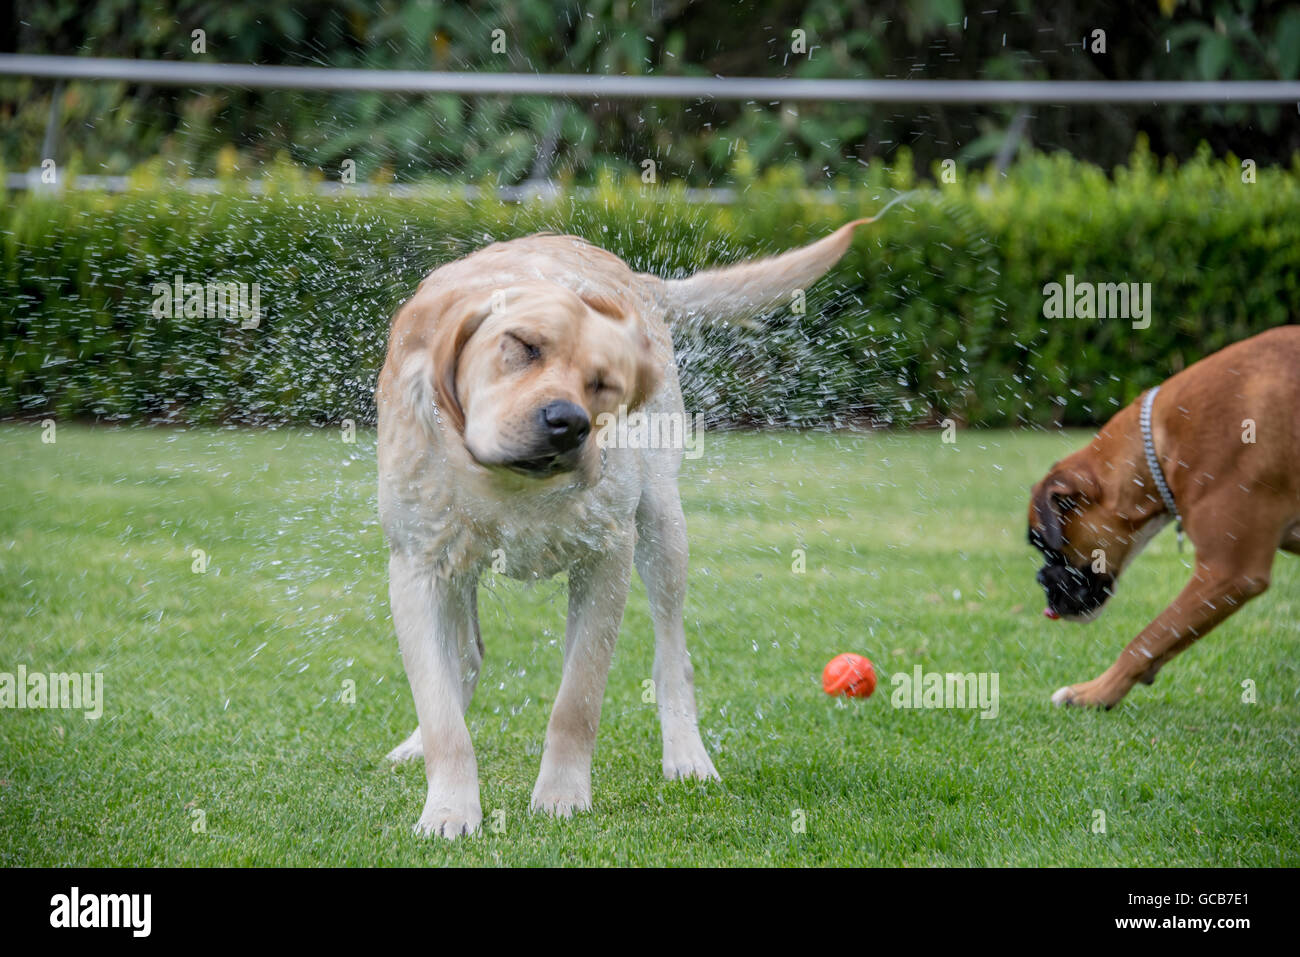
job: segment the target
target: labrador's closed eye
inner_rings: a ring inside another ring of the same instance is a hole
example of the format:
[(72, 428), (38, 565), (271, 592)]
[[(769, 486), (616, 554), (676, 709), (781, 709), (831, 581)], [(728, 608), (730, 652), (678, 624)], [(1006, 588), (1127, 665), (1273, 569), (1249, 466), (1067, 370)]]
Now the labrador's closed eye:
[(530, 341), (523, 335), (517, 332), (507, 332), (502, 343), (517, 357), (521, 357), (528, 362), (540, 360), (542, 352), (542, 346)]

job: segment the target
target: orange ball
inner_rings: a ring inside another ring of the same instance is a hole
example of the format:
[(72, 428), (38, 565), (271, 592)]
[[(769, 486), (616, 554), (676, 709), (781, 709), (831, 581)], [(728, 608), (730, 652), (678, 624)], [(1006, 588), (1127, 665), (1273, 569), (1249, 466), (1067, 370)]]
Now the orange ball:
[(853, 697), (868, 697), (874, 692), (877, 680), (873, 665), (867, 658), (853, 653), (843, 653), (832, 659), (825, 667), (822, 678), (824, 691), (831, 696), (845, 695)]

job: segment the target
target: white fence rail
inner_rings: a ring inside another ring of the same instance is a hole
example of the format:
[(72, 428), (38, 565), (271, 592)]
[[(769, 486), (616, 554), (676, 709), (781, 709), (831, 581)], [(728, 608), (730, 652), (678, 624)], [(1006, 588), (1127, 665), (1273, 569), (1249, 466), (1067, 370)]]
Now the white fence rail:
[[(447, 198), (474, 201), (482, 196), (485, 188), (471, 184), (390, 183), (378, 184), (361, 182), (345, 185), (331, 180), (312, 184), (316, 194), (331, 196), (343, 195), (364, 197), (387, 196), (404, 199)], [(597, 193), (592, 187), (572, 187), (563, 189), (548, 180), (486, 188), (494, 198), (503, 202), (556, 201), (563, 197), (589, 198)], [(130, 190), (130, 177), (122, 176), (82, 174), (75, 177), (67, 185), (71, 190), (115, 193)], [(29, 171), (8, 174), (4, 185), (11, 190), (56, 190), (62, 186), (42, 182), (42, 169), (36, 168)], [(680, 195), (688, 202), (727, 204), (736, 200), (735, 190), (723, 187), (708, 188), (686, 188)], [(222, 193), (231, 188), (231, 183), (212, 178), (190, 177), (174, 182), (188, 192), (200, 195)], [(235, 180), (234, 185), (247, 189), (250, 195), (262, 195), (267, 188), (260, 180)], [(678, 194), (664, 192), (647, 194), (652, 198), (663, 202), (676, 201)], [(834, 198), (834, 192), (825, 191), (828, 202)]]
[[(1021, 127), (1026, 106), (1038, 104), (1166, 105), (1170, 104), (1295, 103), (1300, 111), (1300, 81), (1177, 82), (1173, 81), (1016, 81), (893, 79), (822, 79), (478, 73), (252, 65), (195, 61), (151, 61), (71, 56), (0, 54), (0, 76), (44, 78), (59, 81), (105, 81), (188, 87), (216, 87), (326, 91), (380, 91), (400, 94), (449, 93), (466, 96), (526, 95), (599, 99), (665, 99), (920, 104), (1021, 105)], [(531, 181), (518, 186), (499, 187), (497, 198), (510, 202), (551, 197), (557, 189), (546, 181)], [(356, 184), (347, 188), (360, 193), (414, 197), (439, 191), (440, 187)], [(116, 192), (128, 189), (128, 178), (85, 175), (70, 183), (71, 188)], [(726, 203), (734, 200), (731, 189), (698, 189), (686, 191), (688, 201)], [(8, 174), (7, 189), (42, 189), (40, 170)], [(217, 180), (191, 179), (183, 185), (193, 193), (215, 192), (220, 186)], [(470, 199), (478, 194), (474, 185), (440, 188)], [(321, 193), (337, 192), (337, 184), (321, 183)], [(252, 181), (248, 189), (259, 193), (262, 184)]]
[(251, 65), (194, 61), (151, 61), (68, 56), (0, 54), (0, 75), (70, 80), (112, 81), (193, 87), (211, 86), (329, 91), (381, 91), (397, 93), (452, 93), (470, 96), (531, 95), (600, 99), (619, 98), (942, 104), (1159, 104), (1300, 103), (1300, 81), (991, 81), (983, 80), (738, 78), (666, 76), (620, 76), (379, 70), (320, 67)]

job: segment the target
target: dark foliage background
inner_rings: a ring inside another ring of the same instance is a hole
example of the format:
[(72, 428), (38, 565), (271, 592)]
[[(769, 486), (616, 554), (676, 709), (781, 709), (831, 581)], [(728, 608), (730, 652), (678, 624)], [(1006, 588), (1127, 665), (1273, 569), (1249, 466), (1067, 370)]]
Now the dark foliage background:
[[(6, 49), (35, 53), (440, 70), (751, 76), (1036, 79), (1294, 79), (1300, 75), (1300, 6), (1251, 0), (1166, 0), (1131, 3), (935, 0), (690, 2), (683, 0), (491, 0), (480, 2), (321, 0), (317, 2), (250, 4), (181, 0), (140, 3), (123, 0), (18, 0), (0, 20)], [(533, 175), (588, 183), (604, 164), (632, 168), (653, 157), (663, 177), (701, 185), (717, 182), (740, 140), (758, 165), (798, 163), (809, 182), (858, 171), (872, 157), (894, 163), (903, 144), (919, 171), (946, 157), (968, 166), (992, 161), (1014, 116), (1014, 107), (904, 107), (822, 104), (636, 102), (178, 89), (15, 80), (0, 83), (0, 157), (11, 170), (36, 166), (53, 99), (59, 100), (57, 157), (91, 172), (123, 173), (140, 160), (163, 155), (182, 173), (211, 174), (222, 146), (233, 145), (244, 169), (281, 153), (334, 177), (343, 159), (354, 159), (361, 179), (417, 179), (437, 174), (513, 184)], [(1156, 154), (1189, 158), (1200, 142), (1266, 163), (1287, 162), (1300, 145), (1295, 107), (1042, 107), (1032, 110), (1020, 148), (1061, 149), (1108, 169), (1124, 161), (1142, 132)], [(794, 29), (806, 30), (808, 54), (791, 53)], [(206, 54), (191, 53), (193, 29), (206, 30)], [(1095, 29), (1105, 30), (1106, 53), (1091, 52)], [(506, 52), (492, 53), (492, 32), (505, 31)]]
[[(490, 241), (544, 229), (579, 233), (646, 270), (669, 274), (791, 247), (928, 182), (856, 244), (832, 278), (813, 290), (806, 315), (774, 314), (757, 326), (675, 330), (688, 406), (716, 425), (911, 423), (950, 417), (982, 425), (1099, 423), (1143, 388), (1227, 343), (1300, 316), (1300, 116), (1294, 107), (953, 107), (618, 101), (196, 89), (0, 80), (0, 172), (25, 171), (56, 158), (62, 190), (9, 193), (0, 221), (0, 415), (237, 422), (368, 420), (389, 315), (428, 269)], [(434, 70), (612, 74), (993, 79), (1293, 79), (1300, 75), (1300, 6), (1247, 0), (1166, 0), (1129, 4), (917, 0), (707, 3), (670, 0), (272, 3), (21, 0), (0, 13), (0, 46), (29, 53)], [(152, 317), (150, 288), (179, 273), (196, 282), (259, 282), (268, 315), (259, 330), (239, 330), (237, 322)], [(1151, 328), (1135, 331), (1126, 320), (1044, 320), (1042, 287), (1069, 274), (1088, 282), (1152, 282), (1155, 302)], [(460, 187), (508, 185), (547, 179), (561, 187), (552, 201), (500, 202), (489, 189), (467, 198)], [(66, 188), (81, 173), (129, 174), (134, 186), (118, 196)], [(686, 202), (686, 186), (730, 186), (731, 206)], [(347, 159), (355, 162), (359, 187), (325, 196)], [(215, 176), (215, 192), (193, 194), (183, 182)], [(386, 192), (393, 180), (424, 191), (404, 198)], [(643, 159), (656, 160), (656, 183), (639, 181)], [(955, 160), (956, 183), (936, 175), (946, 159)], [(793, 31), (806, 33), (807, 54), (792, 51)], [(206, 52), (193, 53), (193, 30), (205, 31)], [(1257, 182), (1243, 176), (1242, 159), (1257, 165)]]
[[(828, 192), (803, 189), (798, 168), (757, 173), (741, 162), (732, 171), (744, 199), (731, 206), (687, 203), (676, 189), (606, 181), (589, 195), (518, 204), (440, 193), (417, 197), (322, 195), (292, 165), (268, 170), (261, 195), (233, 177), (215, 194), (198, 195), (144, 177), (125, 195), (80, 191), (18, 194), (0, 216), (0, 333), (9, 360), (0, 370), (0, 415), (213, 422), (318, 422), (373, 418), (372, 388), (383, 357), (389, 317), (428, 270), (488, 242), (547, 229), (572, 231), (613, 250), (639, 269), (669, 276), (809, 242), (852, 217), (870, 214), (911, 183), (879, 162), (864, 172), (867, 183)], [(951, 417), (980, 426), (1102, 422), (1142, 391), (1210, 351), (1300, 316), (1300, 170), (1261, 169), (1249, 184), (1235, 158), (1198, 157), (1179, 166), (1140, 150), (1112, 176), (1063, 155), (1025, 157), (991, 188), (976, 177), (916, 193), (861, 233), (838, 268), (810, 291), (805, 314), (784, 308), (751, 327), (726, 324), (674, 330), (688, 411), (705, 413), (709, 424), (778, 425), (912, 424)], [(259, 282), (265, 318), (257, 329), (241, 330), (238, 318), (155, 318), (152, 284), (169, 283), (177, 273), (193, 282)], [(1136, 330), (1128, 318), (1045, 319), (1043, 286), (1071, 275), (1090, 282), (1151, 282), (1150, 327)]]

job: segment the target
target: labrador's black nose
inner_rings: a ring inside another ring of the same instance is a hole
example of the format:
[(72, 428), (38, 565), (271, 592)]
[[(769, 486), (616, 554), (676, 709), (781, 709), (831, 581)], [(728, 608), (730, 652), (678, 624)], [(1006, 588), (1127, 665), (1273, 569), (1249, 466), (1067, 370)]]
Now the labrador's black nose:
[(591, 422), (584, 409), (572, 402), (561, 400), (556, 400), (539, 409), (539, 416), (551, 446), (558, 452), (567, 452), (581, 445), (590, 432)]

